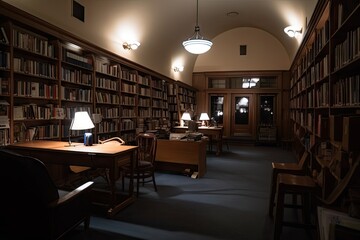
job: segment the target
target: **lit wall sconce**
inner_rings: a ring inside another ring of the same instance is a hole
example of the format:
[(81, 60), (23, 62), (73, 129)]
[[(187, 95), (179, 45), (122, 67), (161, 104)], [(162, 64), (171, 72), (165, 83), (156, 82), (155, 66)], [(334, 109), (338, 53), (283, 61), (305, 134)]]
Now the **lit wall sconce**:
[(290, 26), (289, 26), (285, 28), (284, 31), (288, 36), (294, 38), (292, 37), (296, 37), (302, 33), (302, 27)]
[(123, 48), (127, 50), (136, 50), (140, 45), (140, 43), (135, 41), (133, 42), (131, 42), (127, 43), (129, 42), (124, 42), (123, 44)]
[(174, 72), (183, 72), (184, 68), (184, 66), (176, 66), (173, 68)]

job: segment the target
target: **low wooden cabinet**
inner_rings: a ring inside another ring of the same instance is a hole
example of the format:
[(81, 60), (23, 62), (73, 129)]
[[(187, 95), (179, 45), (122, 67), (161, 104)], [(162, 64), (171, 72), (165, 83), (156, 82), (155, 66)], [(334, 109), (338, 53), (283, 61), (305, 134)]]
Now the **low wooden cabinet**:
[(159, 170), (180, 171), (182, 172), (186, 169), (190, 169), (195, 172), (198, 172), (198, 177), (203, 177), (206, 172), (206, 141), (186, 141), (172, 140), (158, 139), (157, 145), (156, 162), (156, 168)]

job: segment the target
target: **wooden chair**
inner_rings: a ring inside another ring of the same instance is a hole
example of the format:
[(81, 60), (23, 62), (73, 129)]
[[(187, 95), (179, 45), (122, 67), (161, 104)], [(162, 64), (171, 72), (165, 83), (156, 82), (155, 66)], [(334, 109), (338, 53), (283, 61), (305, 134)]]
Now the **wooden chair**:
[[(318, 186), (315, 180), (310, 176), (298, 175), (283, 173), (279, 173), (277, 176), (276, 199), (275, 209), (274, 235), (274, 240), (279, 240), (281, 235), (282, 229), (283, 226), (298, 227), (306, 228), (308, 230), (315, 228), (315, 223), (311, 224), (311, 215), (314, 197), (318, 189)], [(284, 221), (284, 208), (302, 208), (302, 222), (294, 222)], [(301, 205), (287, 204), (285, 202), (285, 194), (300, 195), (301, 197)]]
[(308, 162), (310, 155), (308, 151), (304, 151), (302, 156), (299, 162), (297, 163), (272, 162), (272, 176), (270, 188), (269, 210), (269, 216), (273, 218), (273, 211), (275, 203), (275, 197), (277, 182), (277, 178), (279, 173), (285, 173), (299, 175), (305, 175), (306, 171), (306, 166)]
[[(148, 182), (153, 182), (154, 188), (157, 192), (157, 188), (155, 178), (155, 166), (154, 166), (156, 154), (157, 146), (157, 139), (154, 133), (141, 133), (137, 135), (136, 140), (138, 146), (137, 157), (133, 172), (133, 177), (136, 181), (137, 193), (137, 197), (139, 193), (139, 187), (140, 183), (144, 184)], [(131, 169), (128, 167), (123, 168), (122, 174), (122, 178), (123, 190), (124, 188), (124, 182), (125, 178), (131, 178)]]
[(48, 173), (46, 166), (39, 160), (31, 157), (23, 156), (7, 150), (0, 150), (0, 155), (2, 170), (0, 173), (0, 187), (3, 193), (0, 199), (1, 215), (4, 220), (0, 227), (0, 239), (58, 239), (60, 238), (83, 222), (85, 229), (89, 229), (90, 217), (90, 195), (93, 182), (88, 182), (76, 189), (70, 192), (59, 190), (54, 184)]

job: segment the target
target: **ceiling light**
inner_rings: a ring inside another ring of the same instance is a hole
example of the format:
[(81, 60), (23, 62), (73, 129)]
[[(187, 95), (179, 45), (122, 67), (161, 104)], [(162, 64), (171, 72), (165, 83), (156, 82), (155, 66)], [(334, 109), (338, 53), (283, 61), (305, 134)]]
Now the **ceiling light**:
[(187, 40), (183, 41), (183, 45), (185, 49), (189, 52), (193, 54), (201, 54), (206, 52), (211, 49), (212, 43), (212, 42), (203, 38), (200, 34), (200, 28), (198, 24), (198, 0), (197, 1), (197, 10), (195, 32), (192, 37)]
[(127, 50), (136, 50), (140, 45), (140, 43), (136, 41), (132, 42), (127, 43), (129, 42), (124, 42), (123, 44), (123, 48)]
[(290, 26), (289, 26), (285, 28), (284, 31), (288, 36), (294, 38), (292, 37), (296, 37), (302, 33), (302, 27)]

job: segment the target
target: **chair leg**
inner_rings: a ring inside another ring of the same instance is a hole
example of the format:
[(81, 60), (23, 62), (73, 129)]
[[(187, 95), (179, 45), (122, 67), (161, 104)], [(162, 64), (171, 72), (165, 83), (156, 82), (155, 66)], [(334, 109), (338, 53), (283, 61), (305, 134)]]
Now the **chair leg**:
[(90, 215), (86, 216), (86, 217), (84, 221), (84, 228), (85, 230), (89, 229), (90, 223)]
[(137, 175), (137, 184), (136, 182), (137, 188), (137, 192), (136, 193), (138, 198), (139, 192), (140, 178), (140, 174), (139, 173), (135, 174)]
[(276, 207), (275, 218), (274, 239), (275, 240), (279, 240), (281, 235), (283, 218), (284, 216), (284, 200), (285, 194), (282, 188), (278, 184), (277, 188), (276, 199), (276, 204), (275, 209)]
[(275, 198), (277, 179), (277, 174), (274, 169), (273, 169), (271, 181), (270, 190), (269, 208), (269, 215), (272, 219), (273, 215), (273, 211), (275, 203)]
[(152, 177), (152, 179), (155, 191), (157, 192), (157, 186), (155, 180), (155, 175), (153, 172)]

